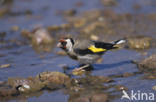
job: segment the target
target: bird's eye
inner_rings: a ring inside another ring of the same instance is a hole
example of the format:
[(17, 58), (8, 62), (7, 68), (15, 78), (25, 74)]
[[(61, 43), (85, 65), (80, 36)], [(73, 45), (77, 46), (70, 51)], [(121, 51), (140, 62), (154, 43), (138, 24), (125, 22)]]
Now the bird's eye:
[(66, 46), (67, 42), (62, 42), (60, 43), (64, 46)]

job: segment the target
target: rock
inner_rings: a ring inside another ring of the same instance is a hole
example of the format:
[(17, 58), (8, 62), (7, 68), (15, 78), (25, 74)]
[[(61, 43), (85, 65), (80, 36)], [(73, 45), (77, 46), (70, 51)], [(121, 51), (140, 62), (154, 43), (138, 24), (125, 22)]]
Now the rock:
[(3, 82), (0, 82), (0, 97), (7, 97), (21, 95), (21, 94), (26, 95), (30, 95), (31, 93), (41, 91), (43, 89), (49, 88), (52, 89), (60, 88), (60, 86), (63, 86), (69, 84), (71, 85), (70, 78), (66, 75), (60, 72), (43, 72), (41, 73), (35, 77), (21, 78), (20, 77), (8, 78), (8, 80)]
[(156, 71), (156, 54), (154, 54), (149, 57), (139, 62), (139, 68), (144, 71), (149, 70), (153, 71), (151, 70)]
[(152, 89), (156, 91), (156, 86), (153, 86)]
[(35, 50), (41, 52), (39, 51), (44, 51), (48, 52), (51, 51), (51, 50), (53, 46), (52, 45), (54, 41), (55, 40), (51, 37), (50, 33), (45, 29), (43, 28), (39, 28), (37, 29), (33, 32), (31, 33), (33, 33), (32, 36), (31, 42), (33, 47)]
[(16, 32), (20, 29), (19, 28), (18, 26), (12, 26), (11, 29), (11, 31)]
[[(98, 76), (89, 76), (84, 78), (79, 79), (79, 81), (77, 82), (84, 83), (84, 85), (87, 81), (87, 84), (94, 85), (98, 86), (97, 85), (100, 84), (113, 82), (113, 79), (109, 78), (110, 77)], [(105, 87), (104, 85), (103, 87)], [(100, 86), (101, 85), (99, 85), (99, 86)]]
[(7, 68), (11, 66), (10, 64), (2, 64), (4, 65), (0, 65), (0, 68)]
[(95, 35), (91, 35), (90, 38), (90, 39), (95, 41), (99, 40), (99, 37)]
[(32, 39), (33, 34), (29, 31), (25, 29), (24, 28), (21, 32), (21, 35), (29, 40)]
[(61, 27), (57, 25), (51, 25), (53, 26), (49, 26), (47, 27), (48, 31), (57, 31), (61, 30)]
[(100, 81), (98, 82), (106, 83), (113, 82), (113, 79), (108, 77), (100, 76), (96, 76), (92, 77), (95, 78), (95, 79)]
[(6, 32), (0, 32), (0, 40), (3, 40), (6, 36)]
[(80, 7), (84, 5), (84, 3), (80, 1), (76, 2), (75, 5), (76, 7)]
[(78, 16), (70, 17), (66, 17), (67, 21), (72, 24), (75, 28), (80, 28), (86, 25), (86, 24), (90, 24), (89, 23), (94, 21), (98, 19), (101, 15), (101, 11), (99, 10), (92, 10), (84, 12)]
[[(94, 10), (89, 10), (82, 13), (81, 16), (81, 17), (86, 18), (88, 22), (97, 20), (100, 16), (101, 17), (103, 11), (96, 9), (92, 9)], [(94, 14), (94, 15), (93, 16), (93, 14)]]
[(139, 62), (138, 61), (138, 66), (140, 70), (144, 72), (146, 74), (147, 74), (146, 78), (151, 79), (155, 79), (156, 77), (156, 54), (154, 54), (149, 57)]
[(4, 7), (5, 8), (0, 8), (0, 17), (4, 16), (5, 14), (9, 13), (9, 9)]
[(17, 90), (8, 86), (2, 86), (4, 87), (0, 87), (0, 97), (8, 97), (18, 95), (19, 93)]
[(106, 94), (100, 93), (102, 94), (96, 94), (91, 97), (91, 101), (89, 102), (108, 102), (108, 96)]
[(70, 78), (66, 75), (64, 73), (58, 72), (43, 72), (41, 73), (37, 76), (40, 80), (42, 82), (49, 88), (52, 89), (59, 88), (61, 86), (68, 84), (69, 81), (70, 83)]
[(149, 73), (147, 74), (146, 72), (143, 78), (144, 79), (150, 79), (151, 80), (156, 79), (156, 75), (150, 75)]
[(57, 54), (57, 55), (66, 56), (67, 55), (66, 52), (61, 50), (62, 51), (58, 51)]
[(89, 102), (89, 99), (86, 97), (77, 97), (79, 98), (75, 98), (71, 100), (68, 101), (70, 102)]
[(113, 6), (117, 5), (117, 4), (116, 0), (101, 0), (102, 4), (105, 6)]
[(64, 11), (64, 15), (67, 16), (73, 16), (78, 12), (74, 9), (72, 9)]
[(68, 30), (72, 27), (71, 26), (70, 24), (61, 24), (60, 27), (61, 25), (62, 30)]
[(39, 44), (42, 43), (49, 43), (53, 42), (53, 40), (50, 34), (47, 30), (43, 28), (40, 28), (35, 31), (34, 32), (32, 40), (33, 40), (37, 43)]
[(75, 28), (79, 28), (84, 26), (87, 22), (88, 21), (84, 18), (82, 17), (76, 17), (72, 18), (70, 17), (66, 19), (70, 22), (68, 23), (71, 23)]
[(95, 34), (93, 35), (102, 34), (113, 34), (113, 32), (109, 26), (104, 23), (106, 22), (97, 21), (93, 21), (95, 22), (92, 22), (84, 27), (85, 28), (81, 29), (81, 32), (87, 34)]
[(66, 30), (66, 31), (70, 29), (71, 27), (71, 25), (69, 24), (63, 24), (59, 25), (55, 25), (49, 26), (47, 27), (48, 31), (53, 32), (57, 32), (62, 30)]
[(37, 28), (35, 29), (31, 32), (27, 30), (22, 30), (21, 35), (22, 33), (22, 36), (29, 40), (29, 41), (32, 45), (32, 46), (35, 50), (39, 52), (43, 51), (47, 51), (47, 52), (51, 51), (51, 50), (53, 46), (54, 39), (53, 38), (48, 31), (49, 30), (47, 30), (43, 28)]
[(125, 72), (123, 75), (123, 77), (129, 77), (135, 75), (133, 73)]
[(150, 47), (152, 38), (148, 37), (140, 36), (136, 36), (138, 37), (134, 37), (128, 38), (128, 48), (133, 49), (141, 50), (142, 49), (148, 49)]
[(17, 89), (20, 93), (26, 93), (35, 92), (40, 90), (45, 86), (38, 78), (34, 78), (30, 77), (28, 78), (24, 79), (26, 78), (8, 78), (7, 84), (13, 88), (13, 89)]

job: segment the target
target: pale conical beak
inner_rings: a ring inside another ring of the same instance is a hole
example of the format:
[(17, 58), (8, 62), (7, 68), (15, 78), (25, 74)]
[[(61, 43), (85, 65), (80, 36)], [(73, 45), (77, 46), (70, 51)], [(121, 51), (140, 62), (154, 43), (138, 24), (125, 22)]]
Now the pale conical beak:
[(57, 45), (57, 47), (61, 48), (62, 47), (63, 47), (61, 43), (59, 42)]

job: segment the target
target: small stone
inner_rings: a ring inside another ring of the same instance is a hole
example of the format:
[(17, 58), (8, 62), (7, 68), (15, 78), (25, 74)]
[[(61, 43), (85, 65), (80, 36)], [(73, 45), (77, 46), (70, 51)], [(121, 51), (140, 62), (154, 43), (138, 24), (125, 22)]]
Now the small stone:
[(38, 78), (32, 77), (24, 78), (17, 77), (13, 78), (8, 78), (7, 84), (12, 87), (12, 88), (17, 90), (22, 93), (26, 93), (35, 92), (40, 90), (45, 86), (44, 83), (41, 82)]
[(70, 79), (69, 76), (66, 75), (66, 74), (59, 72), (44, 72), (40, 73), (38, 76), (37, 74), (37, 78), (39, 78), (44, 84), (45, 82), (45, 85), (49, 88), (53, 89), (58, 88), (61, 86), (68, 84), (69, 81), (70, 83)]
[(62, 51), (58, 51), (57, 54), (57, 55), (66, 56), (67, 55), (66, 52), (61, 50)]
[(105, 94), (96, 94), (91, 97), (91, 102), (108, 102), (108, 96)]
[(156, 91), (156, 86), (153, 86), (152, 89)]
[(1, 8), (0, 11), (0, 17), (3, 16), (9, 12), (9, 9), (7, 8)]
[(142, 71), (151, 71), (152, 72), (156, 70), (156, 62), (155, 64), (156, 60), (156, 54), (154, 54), (152, 55), (147, 58), (146, 58), (138, 63), (139, 67)]
[(37, 29), (34, 33), (33, 38), (36, 42), (37, 43), (39, 44), (43, 42), (52, 42), (52, 36), (51, 38), (50, 34), (46, 29), (42, 28), (41, 29)]
[(113, 81), (113, 79), (109, 77), (99, 76), (95, 76), (97, 77), (93, 77), (97, 80), (98, 80), (103, 83), (108, 83)]
[(86, 23), (86, 19), (82, 18), (76, 18), (74, 19), (73, 20), (73, 24), (75, 28), (79, 28), (85, 25)]
[(79, 98), (75, 98), (71, 100), (68, 101), (70, 102), (89, 102), (89, 99), (86, 97), (77, 97)]
[(113, 6), (117, 5), (117, 4), (116, 0), (101, 0), (101, 2), (102, 2), (104, 6)]
[[(95, 22), (92, 22), (88, 25), (84, 27), (81, 31), (83, 32), (81, 33), (91, 34), (95, 34), (93, 35), (97, 34), (95, 35), (99, 34), (103, 33), (102, 34), (107, 32), (105, 31), (109, 30), (109, 27), (103, 22), (97, 21), (93, 21)], [(109, 34), (111, 33), (106, 33), (108, 34)]]
[(51, 25), (53, 26), (49, 26), (47, 27), (48, 31), (57, 31), (61, 30), (61, 26), (55, 25)]
[(36, 50), (34, 51), (43, 52), (50, 52), (52, 50), (53, 46), (54, 38), (50, 35), (49, 31), (43, 28), (40, 28), (36, 29), (33, 33), (32, 31), (32, 36), (30, 42), (31, 40), (32, 47)]
[(129, 77), (135, 75), (132, 73), (125, 72), (123, 75), (123, 77)]
[(148, 37), (140, 36), (136, 36), (138, 37), (134, 37), (128, 38), (128, 47), (132, 49), (136, 49), (140, 50), (147, 49), (151, 46), (151, 42), (152, 38)]
[(90, 38), (90, 39), (95, 41), (99, 40), (99, 37), (95, 35), (91, 35)]
[(74, 9), (69, 9), (71, 10), (66, 10), (64, 13), (65, 16), (74, 16), (75, 15), (77, 11)]
[(10, 64), (2, 64), (4, 65), (0, 65), (0, 68), (7, 68), (11, 66)]
[(80, 7), (84, 5), (83, 2), (79, 1), (75, 3), (75, 6)]
[(33, 38), (32, 37), (32, 33), (29, 31), (25, 29), (24, 28), (21, 32), (21, 35), (26, 38), (29, 39)]
[(148, 74), (143, 77), (146, 79), (148, 79), (153, 80), (151, 79), (156, 79), (156, 75), (152, 75)]
[(17, 32), (19, 29), (19, 27), (17, 26), (12, 26), (11, 29), (13, 32)]

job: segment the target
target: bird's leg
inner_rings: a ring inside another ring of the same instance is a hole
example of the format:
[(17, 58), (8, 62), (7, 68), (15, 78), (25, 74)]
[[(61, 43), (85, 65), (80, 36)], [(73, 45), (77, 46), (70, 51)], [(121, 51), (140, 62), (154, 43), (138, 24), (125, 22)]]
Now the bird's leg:
[(75, 69), (76, 70), (88, 70), (86, 71), (93, 69), (93, 67), (89, 64), (82, 64), (80, 67)]
[(79, 67), (83, 67), (84, 66), (88, 64), (80, 64)]

